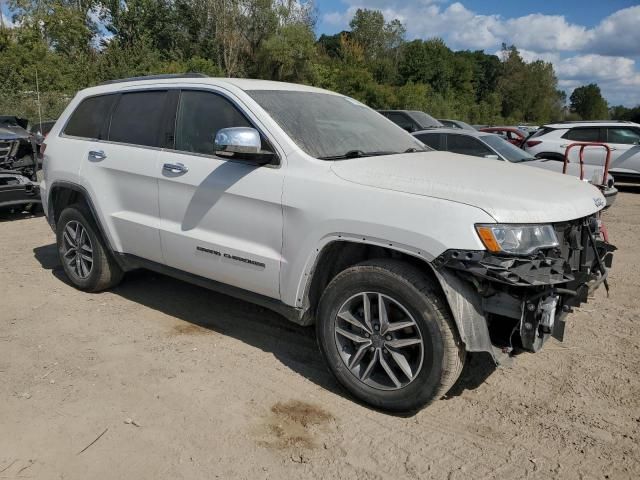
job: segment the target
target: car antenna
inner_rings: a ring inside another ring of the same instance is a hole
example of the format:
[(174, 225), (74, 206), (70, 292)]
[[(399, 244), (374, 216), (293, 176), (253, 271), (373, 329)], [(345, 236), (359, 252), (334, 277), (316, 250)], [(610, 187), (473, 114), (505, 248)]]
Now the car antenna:
[(35, 72), (36, 84), (37, 102), (38, 108), (39, 122), (40, 132), (42, 132), (42, 122), (41, 105), (39, 87), (38, 73), (36, 68)]

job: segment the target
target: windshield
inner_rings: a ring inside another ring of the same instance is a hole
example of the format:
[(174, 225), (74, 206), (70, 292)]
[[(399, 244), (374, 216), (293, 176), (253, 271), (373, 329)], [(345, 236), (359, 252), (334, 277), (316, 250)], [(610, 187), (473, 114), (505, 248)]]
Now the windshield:
[(378, 113), (359, 102), (348, 97), (315, 92), (254, 90), (246, 92), (267, 112), (303, 151), (316, 158), (327, 159), (349, 158), (376, 155), (402, 153), (408, 151), (425, 150), (424, 145), (408, 133)]
[(510, 162), (520, 162), (536, 160), (534, 156), (510, 143), (497, 135), (492, 134), (490, 135), (484, 135), (479, 138), (496, 151)]

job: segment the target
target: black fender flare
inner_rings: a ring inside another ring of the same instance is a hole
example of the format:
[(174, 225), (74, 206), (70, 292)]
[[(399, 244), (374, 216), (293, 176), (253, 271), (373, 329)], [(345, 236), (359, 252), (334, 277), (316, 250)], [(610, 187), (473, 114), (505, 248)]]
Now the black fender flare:
[[(47, 218), (50, 225), (54, 232), (56, 231), (56, 220), (53, 201), (52, 203), (53, 194), (57, 188), (71, 190), (77, 192), (83, 197), (102, 238), (113, 255), (115, 251), (108, 235), (107, 235), (98, 215), (93, 201), (87, 189), (80, 185), (72, 182), (57, 180), (48, 188), (47, 209)], [(114, 255), (117, 260), (118, 255)]]

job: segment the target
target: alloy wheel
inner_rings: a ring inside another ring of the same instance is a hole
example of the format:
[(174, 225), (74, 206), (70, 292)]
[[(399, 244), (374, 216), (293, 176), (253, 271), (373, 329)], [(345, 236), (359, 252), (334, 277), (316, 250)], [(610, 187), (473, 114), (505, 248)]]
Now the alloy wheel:
[(376, 292), (363, 292), (349, 298), (339, 309), (335, 321), (335, 341), (340, 355), (345, 365), (357, 379), (371, 387), (383, 390), (397, 390), (406, 386), (414, 380), (421, 370), (424, 357), (424, 342), (416, 321), (406, 308), (398, 301), (387, 295)]
[(87, 231), (79, 221), (71, 220), (65, 226), (63, 232), (62, 256), (69, 269), (77, 276), (82, 279), (86, 279), (91, 273), (93, 266), (93, 249), (91, 241)]

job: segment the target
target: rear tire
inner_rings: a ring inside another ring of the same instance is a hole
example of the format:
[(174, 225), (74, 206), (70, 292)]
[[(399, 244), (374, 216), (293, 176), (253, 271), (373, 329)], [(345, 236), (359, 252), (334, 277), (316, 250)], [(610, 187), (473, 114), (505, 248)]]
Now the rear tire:
[(325, 289), (319, 304), (316, 331), (320, 349), (331, 371), (340, 383), (355, 397), (375, 407), (390, 411), (407, 413), (418, 410), (444, 395), (455, 383), (463, 367), (466, 353), (446, 304), (431, 279), (414, 266), (398, 260), (382, 259), (366, 261), (345, 270), (336, 276)]
[(56, 234), (59, 257), (68, 278), (75, 287), (81, 290), (92, 292), (96, 292), (110, 288), (118, 284), (123, 276), (123, 272), (113, 258), (100, 235), (92, 216), (83, 205), (76, 204), (63, 210), (57, 222)]

